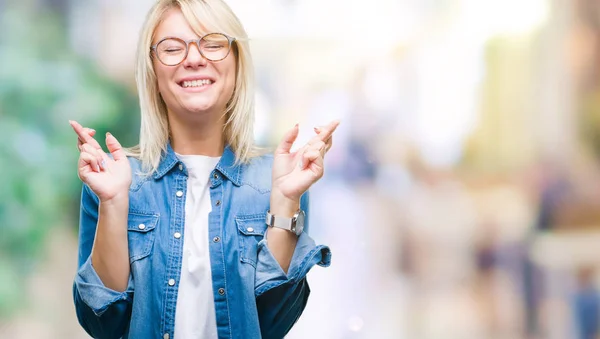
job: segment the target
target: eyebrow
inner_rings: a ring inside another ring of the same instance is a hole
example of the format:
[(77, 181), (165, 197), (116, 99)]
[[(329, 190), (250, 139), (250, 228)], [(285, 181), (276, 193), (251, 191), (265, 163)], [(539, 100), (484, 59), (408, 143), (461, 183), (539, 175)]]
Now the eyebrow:
[(187, 41), (192, 40), (196, 40), (209, 34), (217, 33), (222, 34), (224, 34), (214, 31), (210, 31), (198, 36), (199, 35), (194, 35), (194, 37), (190, 38), (186, 38), (176, 35), (167, 35), (163, 36), (158, 39), (156, 39), (156, 42), (158, 42), (164, 39), (169, 38), (176, 38), (181, 39)]

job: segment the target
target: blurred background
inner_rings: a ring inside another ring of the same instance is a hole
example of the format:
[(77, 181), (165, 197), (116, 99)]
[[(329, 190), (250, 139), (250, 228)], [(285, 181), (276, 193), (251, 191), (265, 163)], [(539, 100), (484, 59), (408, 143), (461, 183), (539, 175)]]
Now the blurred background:
[[(303, 315), (287, 338), (419, 338), (469, 339), (474, 338), (599, 338), (600, 188), (600, 0), (252, 0), (228, 0), (250, 34), (258, 81), (256, 140), (266, 146), (276, 145), (285, 131), (299, 121), (301, 143), (311, 136), (313, 128), (336, 118), (343, 119), (326, 162), (326, 176), (311, 189), (311, 233), (318, 243), (330, 244), (334, 257), (330, 269), (315, 268), (308, 276), (313, 294)], [(135, 145), (139, 131), (139, 112), (133, 73), (136, 40), (151, 0), (0, 0), (0, 275), (0, 338), (88, 338), (76, 321), (70, 290), (76, 267), (78, 213), (81, 184), (76, 175), (76, 138), (67, 122), (71, 118), (97, 130), (99, 136), (110, 130), (125, 146)]]

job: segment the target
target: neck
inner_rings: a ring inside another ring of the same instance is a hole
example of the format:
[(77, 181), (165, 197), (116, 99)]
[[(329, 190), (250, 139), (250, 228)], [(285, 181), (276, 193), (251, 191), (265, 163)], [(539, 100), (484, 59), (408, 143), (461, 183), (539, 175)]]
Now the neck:
[(221, 156), (225, 146), (223, 129), (224, 123), (224, 119), (221, 115), (211, 114), (206, 114), (203, 118), (192, 121), (187, 121), (179, 120), (176, 115), (169, 112), (169, 121), (171, 146), (176, 153), (183, 155), (204, 155), (214, 157)]

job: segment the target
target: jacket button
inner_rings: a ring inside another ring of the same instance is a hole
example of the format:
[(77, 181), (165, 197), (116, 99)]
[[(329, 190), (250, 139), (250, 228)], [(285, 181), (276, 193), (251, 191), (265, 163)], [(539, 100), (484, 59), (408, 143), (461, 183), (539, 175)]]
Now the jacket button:
[(174, 235), (175, 238), (177, 239), (181, 238), (181, 233), (177, 232), (175, 232)]
[(216, 173), (214, 173), (213, 176), (214, 179), (217, 180), (219, 179), (219, 175)]
[(177, 191), (176, 194), (177, 197), (182, 197), (183, 196), (183, 192), (181, 191)]
[(179, 164), (179, 170), (183, 170), (183, 165), (181, 164)]
[(224, 295), (225, 293), (225, 292), (224, 288), (219, 288), (218, 292), (220, 295)]
[(170, 337), (169, 333), (166, 333), (163, 335), (163, 339), (169, 339)]
[(249, 232), (254, 232), (254, 229), (252, 227), (248, 227), (247, 230)]
[(214, 243), (215, 242), (216, 243), (220, 241), (220, 237), (216, 236), (213, 238)]
[(170, 286), (174, 286), (175, 284), (175, 280), (173, 279), (169, 279), (168, 284)]
[(143, 224), (139, 224), (138, 227), (140, 230), (144, 230), (146, 228), (145, 224), (141, 223)]
[(222, 201), (218, 200), (216, 202), (216, 206), (220, 206), (221, 202)]

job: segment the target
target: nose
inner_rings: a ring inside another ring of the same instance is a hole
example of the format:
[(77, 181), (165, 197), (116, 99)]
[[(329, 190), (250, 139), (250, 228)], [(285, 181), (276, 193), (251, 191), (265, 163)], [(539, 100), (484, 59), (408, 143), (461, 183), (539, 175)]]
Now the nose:
[(198, 42), (193, 42), (189, 44), (187, 57), (184, 61), (184, 66), (187, 67), (201, 67), (206, 65), (207, 63), (207, 59), (203, 57), (200, 51), (199, 47)]

